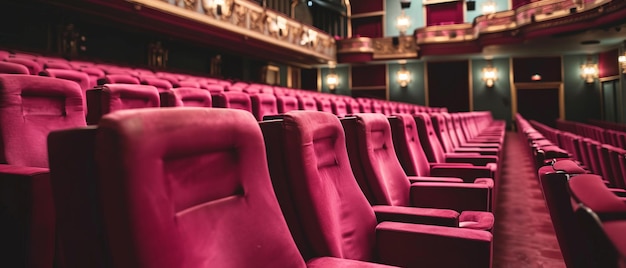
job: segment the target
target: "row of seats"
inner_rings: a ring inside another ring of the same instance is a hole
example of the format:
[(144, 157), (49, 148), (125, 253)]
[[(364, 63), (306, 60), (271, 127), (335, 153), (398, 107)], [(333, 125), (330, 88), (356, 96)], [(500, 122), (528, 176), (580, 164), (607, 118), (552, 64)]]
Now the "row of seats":
[(626, 132), (626, 124), (614, 122), (607, 121), (601, 120), (588, 120), (588, 123), (597, 126), (608, 129), (613, 130), (624, 132)]
[[(387, 116), (377, 113), (359, 113), (340, 119), (332, 113), (317, 111), (293, 111), (260, 123), (249, 113), (237, 109), (193, 108), (188, 107), (129, 109), (108, 113), (94, 126), (86, 128), (81, 91), (75, 83), (61, 79), (21, 75), (0, 75), (0, 114), (3, 148), (0, 176), (3, 193), (2, 231), (15, 234), (2, 244), (23, 246), (14, 248), (16, 261), (29, 262), (27, 266), (50, 267), (54, 258), (60, 267), (129, 266), (135, 267), (276, 266), (303, 266), (305, 261), (311, 266), (365, 265), (350, 260), (356, 260), (412, 267), (457, 267), (462, 266), (491, 267), (493, 190), (498, 158), (491, 166), (473, 165), (470, 161), (486, 157), (475, 153), (449, 154), (438, 151), (444, 158), (439, 163), (429, 163), (421, 144), (442, 150), (430, 121), (435, 115), (426, 114)], [(460, 122), (470, 129), (464, 138), (471, 141), (501, 140), (502, 124), (485, 112), (459, 113)], [(422, 176), (407, 176), (406, 168), (411, 160)]]
[[(83, 91), (87, 108), (88, 124), (95, 124), (101, 115), (102, 109), (100, 103), (115, 102), (115, 98), (121, 99), (124, 93), (115, 93), (116, 89), (107, 86), (111, 84), (151, 85), (150, 90), (157, 89), (159, 96), (158, 106), (164, 107), (179, 106), (223, 107), (243, 109), (252, 112), (259, 121), (265, 116), (285, 113), (291, 110), (316, 110), (330, 112), (340, 116), (361, 112), (374, 112), (389, 115), (399, 113), (440, 112), (446, 109), (426, 107), (412, 104), (363, 98), (354, 99), (350, 97), (252, 83), (236, 82), (213, 78), (166, 72), (153, 72), (149, 70), (83, 61), (70, 61), (60, 58), (39, 56), (21, 53), (11, 53), (4, 51), (0, 56), (0, 73), (40, 75), (64, 79), (76, 82)], [(156, 105), (154, 98), (145, 94), (129, 94), (129, 98), (142, 100)], [(148, 87), (126, 87), (136, 89), (145, 93)], [(124, 101), (117, 101), (119, 105), (125, 105)], [(93, 115), (88, 114), (94, 109)], [(97, 98), (89, 95), (97, 95)]]
[[(601, 144), (588, 138), (583, 138), (572, 133), (553, 129), (540, 123), (525, 120), (519, 113), (516, 117), (517, 130), (521, 138), (529, 142), (529, 152), (536, 160), (538, 177), (543, 195), (547, 206), (565, 263), (569, 267), (622, 267), (626, 262), (626, 247), (623, 242), (626, 238), (626, 206), (622, 196), (626, 196), (626, 191), (618, 185), (623, 185), (623, 174), (620, 170), (617, 181), (595, 173), (577, 157), (584, 155), (589, 164), (615, 168), (623, 164), (613, 165), (615, 159), (603, 156), (598, 152), (607, 151), (609, 144)], [(618, 158), (624, 158), (624, 151), (617, 153)]]
[(592, 139), (601, 143), (608, 144), (619, 148), (626, 149), (626, 132), (619, 130), (611, 129), (604, 127), (591, 125), (578, 122), (563, 120), (560, 119), (556, 121), (556, 127), (560, 130), (566, 131), (575, 134), (588, 138)]

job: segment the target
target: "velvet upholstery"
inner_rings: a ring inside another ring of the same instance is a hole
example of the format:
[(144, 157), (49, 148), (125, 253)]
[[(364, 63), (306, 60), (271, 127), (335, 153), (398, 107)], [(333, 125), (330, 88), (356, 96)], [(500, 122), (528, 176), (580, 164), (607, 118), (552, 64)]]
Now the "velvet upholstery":
[(5, 61), (13, 63), (20, 64), (26, 67), (31, 75), (37, 75), (43, 68), (40, 63), (37, 62), (33, 60), (24, 58), (6, 58)]
[(228, 108), (246, 110), (244, 111), (252, 112), (252, 107), (251, 103), (250, 96), (245, 93), (236, 91), (226, 91), (213, 95), (213, 103), (214, 107)]
[(0, 74), (26, 74), (26, 75), (30, 74), (30, 73), (27, 67), (21, 64), (8, 62), (4, 62), (0, 61)]
[(276, 97), (277, 101), (278, 114), (283, 114), (293, 110), (298, 110), (298, 101), (295, 97), (289, 96), (278, 96)]
[[(351, 137), (347, 144), (348, 153), (357, 182), (364, 189), (369, 189), (370, 195), (366, 194), (371, 204), (398, 206), (415, 206), (419, 207), (451, 209), (462, 211), (469, 211), (474, 210), (489, 211), (489, 186), (484, 184), (468, 185), (461, 183), (452, 183), (448, 182), (433, 184), (419, 182), (411, 184), (397, 159), (391, 136), (391, 130), (386, 116), (381, 114), (367, 113), (361, 113), (341, 120), (347, 137)], [(481, 212), (470, 212), (480, 214), (485, 213), (492, 217), (491, 213)]]
[(98, 85), (111, 84), (140, 84), (140, 80), (137, 78), (131, 75), (127, 74), (107, 74), (105, 77), (98, 80)]
[(2, 146), (0, 157), (0, 163), (7, 163), (12, 165), (48, 168), (48, 163), (46, 149), (46, 136), (52, 130), (68, 128), (85, 125), (81, 90), (76, 83), (60, 79), (46, 77), (5, 74), (0, 76), (0, 138)]
[(315, 98), (316, 103), (317, 107), (317, 110), (320, 111), (331, 113), (333, 113), (332, 105), (330, 100), (325, 98)]
[(113, 267), (247, 267), (251, 266), (276, 267), (303, 267), (304, 263), (290, 236), (273, 193), (264, 156), (264, 148), (261, 132), (253, 116), (245, 111), (220, 109), (181, 108), (177, 109), (148, 109), (123, 111), (105, 116), (99, 126), (96, 142), (96, 155), (105, 228)]
[(332, 112), (339, 117), (342, 117), (348, 114), (348, 109), (347, 105), (345, 101), (341, 99), (339, 99), (331, 101)]
[(250, 96), (252, 108), (252, 112), (255, 117), (258, 121), (262, 121), (264, 116), (269, 116), (278, 114), (277, 104), (275, 96), (273, 94), (265, 93), (262, 93)]
[(87, 74), (89, 77), (90, 83), (89, 88), (92, 88), (98, 85), (98, 80), (105, 77), (105, 73), (101, 69), (94, 67), (82, 67), (78, 70), (80, 71)]
[(97, 124), (102, 116), (109, 113), (121, 110), (156, 107), (160, 106), (159, 92), (154, 86), (126, 84), (106, 84), (104, 85), (87, 91), (87, 108), (88, 106), (87, 121), (88, 124)]
[(312, 97), (300, 96), (295, 97), (298, 99), (298, 109), (301, 110), (305, 110), (316, 111), (318, 110), (317, 105), (315, 101)]
[(140, 79), (141, 84), (146, 85), (150, 85), (155, 87), (160, 91), (165, 91), (169, 90), (174, 87), (170, 81), (160, 78), (145, 76)]
[(224, 92), (224, 86), (217, 84), (205, 84), (201, 83), (201, 87), (207, 90), (213, 95), (223, 92)]
[(56, 130), (76, 127), (85, 125), (81, 91), (76, 83), (60, 79), (46, 77), (8, 74), (2, 74), (0, 78), (0, 195), (0, 218), (1, 232), (0, 247), (3, 252), (3, 265), (10, 267), (52, 267), (55, 248), (55, 223), (54, 210), (48, 170), (48, 157), (46, 147), (46, 138), (49, 132)]
[(438, 138), (432, 125), (431, 119), (429, 115), (424, 113), (419, 113), (414, 116), (415, 118), (421, 145), (427, 156), (430, 163), (447, 163), (445, 162), (453, 163), (470, 163), (474, 165), (485, 166), (490, 166), (494, 172), (497, 170), (497, 163), (498, 157), (489, 155), (485, 156), (480, 156), (464, 153), (459, 154), (451, 153), (445, 153), (445, 152)]
[(48, 61), (43, 64), (43, 68), (46, 69), (56, 69), (73, 70), (73, 69), (67, 62), (57, 61)]
[(58, 78), (72, 81), (77, 83), (81, 88), (85, 92), (90, 86), (90, 80), (89, 76), (85, 73), (78, 71), (67, 69), (53, 69), (49, 68), (40, 72), (40, 75)]
[[(269, 165), (273, 182), (281, 207), (291, 209), (291, 213), (286, 213), (291, 228), (295, 227), (301, 235), (296, 241), (305, 259), (321, 256), (334, 256), (348, 259), (377, 260), (383, 263), (408, 267), (417, 267), (421, 263), (437, 263), (442, 267), (452, 267), (439, 250), (422, 255), (421, 252), (427, 252), (427, 245), (420, 242), (427, 237), (432, 238), (432, 243), (443, 243), (449, 246), (447, 252), (454, 252), (456, 260), (474, 258), (480, 259), (479, 263), (490, 263), (491, 236), (488, 232), (438, 226), (426, 226), (411, 224), (388, 224), (384, 222), (378, 225), (372, 209), (363, 195), (350, 170), (350, 164), (345, 146), (345, 136), (339, 120), (333, 114), (311, 111), (293, 111), (284, 115), (282, 119), (263, 122), (262, 127), (266, 141), (268, 152), (268, 158), (283, 154), (281, 160)], [(412, 245), (410, 252), (379, 258), (384, 249), (391, 248), (398, 243), (397, 239), (405, 239), (406, 245)], [(483, 246), (468, 248), (469, 236), (482, 236), (479, 243)], [(446, 233), (454, 242), (448, 240), (436, 232)], [(385, 239), (378, 239), (379, 229), (384, 233)], [(297, 227), (290, 224), (294, 222), (298, 222)], [(419, 256), (413, 260), (410, 256)], [(280, 139), (273, 138), (280, 135)], [(383, 240), (388, 242), (379, 244)]]
[(175, 88), (171, 90), (176, 98), (177, 102), (181, 102), (176, 106), (193, 107), (212, 107), (212, 98), (210, 92), (202, 89), (190, 87), (178, 87), (180, 88)]

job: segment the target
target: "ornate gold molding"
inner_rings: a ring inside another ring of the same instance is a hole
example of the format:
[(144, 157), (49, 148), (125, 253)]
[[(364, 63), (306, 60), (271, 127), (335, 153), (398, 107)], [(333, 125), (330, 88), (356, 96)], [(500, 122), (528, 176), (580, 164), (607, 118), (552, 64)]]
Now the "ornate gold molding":
[[(385, 59), (408, 58), (417, 58), (418, 54), (419, 48), (413, 36), (402, 36), (398, 37), (394, 37), (372, 38), (364, 37), (344, 39), (337, 42), (337, 54), (360, 53), (372, 53), (374, 59)], [(398, 41), (394, 41), (395, 38)]]
[(250, 1), (240, 0), (223, 0), (223, 4), (218, 5), (217, 1), (205, 0), (175, 0), (171, 2), (162, 0), (126, 0), (140, 7), (148, 8), (205, 24), (209, 26), (223, 29), (299, 53), (310, 55), (325, 61), (336, 61), (335, 50), (336, 52), (335, 41), (333, 37), (311, 26), (304, 25), (280, 13), (265, 9), (257, 4)]

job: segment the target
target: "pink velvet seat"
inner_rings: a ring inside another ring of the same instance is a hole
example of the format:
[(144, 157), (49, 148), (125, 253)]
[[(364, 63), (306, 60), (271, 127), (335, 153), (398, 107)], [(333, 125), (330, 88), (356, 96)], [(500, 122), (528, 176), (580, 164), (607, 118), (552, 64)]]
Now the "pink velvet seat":
[(281, 114), (294, 110), (298, 110), (298, 101), (296, 97), (290, 96), (278, 96), (276, 97), (277, 101), (277, 105), (278, 113)]
[(173, 88), (169, 94), (163, 94), (162, 91), (160, 95), (161, 107), (212, 107), (212, 98), (209, 92), (205, 90), (198, 88), (181, 87), (177, 88)]
[[(58, 209), (68, 213), (62, 222), (68, 227), (60, 230), (61, 242), (66, 267), (98, 267), (104, 263), (114, 267), (158, 268), (181, 267), (193, 268), (218, 267), (386, 267), (382, 265), (322, 256), (304, 261), (290, 234), (273, 191), (265, 158), (263, 138), (256, 120), (250, 113), (231, 109), (194, 108), (125, 110), (105, 115), (97, 129), (81, 129), (55, 133), (50, 142), (58, 149), (52, 156), (59, 171), (75, 175), (78, 187), (69, 180), (57, 182), (59, 197)], [(75, 151), (83, 154), (81, 158), (74, 156), (66, 160), (61, 150), (63, 143), (79, 140), (92, 149)], [(92, 207), (75, 206), (82, 196), (62, 187), (71, 185), (86, 192), (92, 191)], [(76, 164), (73, 158), (84, 159)], [(74, 224), (77, 219), (83, 224)]]
[(140, 80), (137, 78), (129, 74), (107, 74), (105, 77), (98, 80), (98, 85), (111, 84), (140, 84)]
[(90, 79), (90, 83), (89, 88), (92, 88), (98, 85), (98, 80), (104, 78), (106, 73), (102, 70), (98, 68), (92, 67), (82, 67), (78, 70), (80, 71), (87, 74), (88, 75)]
[(264, 116), (268, 116), (277, 115), (278, 113), (276, 97), (272, 94), (266, 93), (261, 93), (250, 96), (251, 99), (252, 111), (253, 114), (258, 121), (263, 121)]
[(169, 81), (161, 78), (145, 76), (140, 78), (141, 84), (146, 85), (150, 85), (156, 87), (160, 92), (163, 91), (167, 91), (174, 87), (172, 83)]
[(446, 117), (443, 113), (434, 113), (430, 115), (433, 128), (438, 137), (443, 149), (447, 153), (475, 153), (483, 155), (499, 155), (499, 149), (490, 148), (468, 147), (460, 147), (457, 139), (451, 131), (449, 127), (449, 122)]
[[(431, 208), (451, 209), (463, 212), (459, 218), (459, 226), (484, 230), (489, 230), (493, 228), (493, 216), (490, 212), (490, 190), (494, 183), (465, 184), (459, 178), (442, 178), (438, 180), (432, 178), (427, 181), (421, 181), (416, 177), (407, 177), (396, 156), (389, 122), (384, 114), (362, 113), (341, 120), (347, 137), (347, 149), (353, 172), (361, 188), (372, 205), (409, 206)], [(413, 178), (416, 182), (409, 180)]]
[(0, 61), (0, 74), (26, 74), (26, 75), (30, 74), (30, 72), (27, 67), (21, 64), (8, 62), (4, 62)]
[(298, 108), (299, 110), (303, 110), (318, 111), (317, 105), (314, 98), (305, 96), (298, 96), (296, 97), (298, 100)]
[(48, 157), (46, 141), (48, 133), (55, 130), (85, 126), (85, 120), (81, 90), (77, 84), (66, 80), (40, 76), (0, 74), (0, 197), (0, 247), (3, 251), (2, 267), (53, 267), (55, 248), (55, 214), (50, 183), (50, 175), (48, 171)]
[(213, 99), (213, 103), (214, 107), (237, 109), (245, 110), (252, 113), (252, 109), (251, 100), (249, 95), (245, 93), (236, 91), (226, 91), (228, 92), (223, 92), (213, 95), (212, 93)]
[(87, 105), (88, 109), (87, 118), (87, 123), (91, 125), (98, 123), (102, 116), (109, 113), (121, 110), (160, 107), (159, 91), (153, 86), (125, 84), (106, 84), (104, 85), (87, 91)]
[(317, 106), (317, 110), (320, 111), (324, 112), (333, 113), (332, 105), (330, 100), (326, 98), (315, 98), (316, 106)]
[(30, 74), (33, 75), (38, 75), (39, 73), (43, 68), (41, 64), (33, 60), (25, 58), (12, 58), (10, 57), (5, 59), (6, 62), (17, 63), (15, 64), (20, 64), (28, 68)]
[(448, 210), (441, 214), (416, 208), (387, 206), (371, 206), (360, 189), (352, 173), (345, 145), (346, 138), (339, 119), (333, 114), (314, 111), (291, 111), (283, 116), (283, 120), (274, 120), (261, 123), (267, 150), (268, 162), (275, 191), (291, 231), (305, 259), (321, 256), (331, 256), (351, 259), (373, 261), (406, 267), (458, 267), (470, 264), (476, 267), (491, 267), (491, 233), (483, 231), (439, 226), (393, 222), (394, 219), (425, 221), (430, 215), (430, 220), (454, 225), (458, 223), (458, 213)]

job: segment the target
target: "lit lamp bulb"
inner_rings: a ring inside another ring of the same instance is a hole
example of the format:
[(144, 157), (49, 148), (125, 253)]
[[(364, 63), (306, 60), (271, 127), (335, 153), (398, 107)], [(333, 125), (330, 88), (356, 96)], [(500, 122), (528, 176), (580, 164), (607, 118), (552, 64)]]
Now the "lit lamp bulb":
[(495, 13), (496, 11), (496, 6), (494, 2), (489, 1), (489, 2), (484, 3), (482, 6), (482, 12), (484, 15), (491, 14)]
[(411, 24), (410, 18), (405, 14), (404, 10), (402, 10), (400, 16), (398, 16), (396, 22), (396, 26), (399, 31), (401, 35), (404, 35), (410, 26)]
[(408, 70), (407, 71), (403, 65), (402, 69), (397, 72), (397, 80), (400, 86), (404, 88), (405, 87), (407, 87), (409, 82), (410, 82), (410, 73)]
[(622, 55), (618, 57), (618, 60), (622, 68), (622, 72), (625, 73), (626, 73), (626, 55)]
[(333, 90), (338, 86), (339, 82), (339, 78), (337, 74), (333, 73), (329, 73), (326, 77), (326, 81), (328, 86), (330, 90)]
[(495, 82), (496, 79), (497, 81), (497, 70), (493, 67), (485, 67), (487, 68), (483, 68), (483, 79), (485, 82), (487, 87), (493, 87)]
[(582, 69), (582, 76), (585, 80), (586, 83), (593, 83), (595, 79), (598, 75), (598, 69), (596, 64), (586, 64), (581, 67)]

